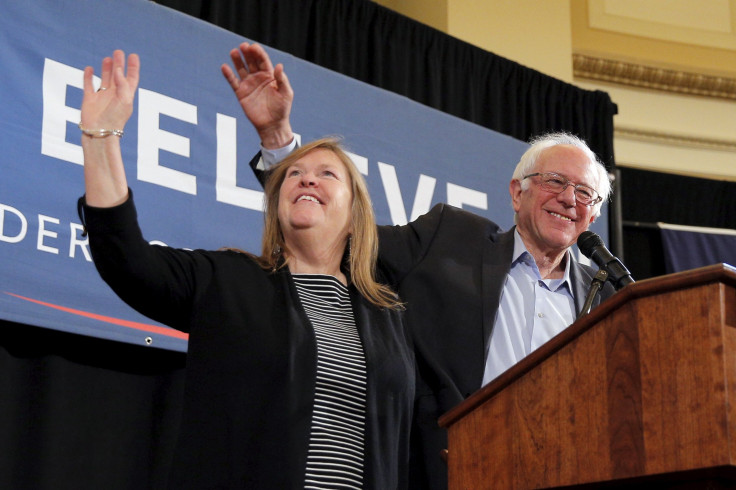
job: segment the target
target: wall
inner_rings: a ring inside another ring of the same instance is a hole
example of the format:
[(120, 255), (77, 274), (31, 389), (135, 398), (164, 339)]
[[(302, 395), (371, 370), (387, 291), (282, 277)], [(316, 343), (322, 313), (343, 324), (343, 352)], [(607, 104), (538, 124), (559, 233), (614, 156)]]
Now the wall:
[(685, 0), (649, 0), (643, 3), (624, 0), (501, 0), (494, 1), (464, 0), (422, 1), (418, 0), (379, 0), (381, 4), (477, 46), (586, 89), (607, 91), (620, 110), (615, 120), (615, 151), (618, 165), (716, 179), (736, 181), (736, 36), (736, 0), (710, 0), (706, 2), (689, 2)]

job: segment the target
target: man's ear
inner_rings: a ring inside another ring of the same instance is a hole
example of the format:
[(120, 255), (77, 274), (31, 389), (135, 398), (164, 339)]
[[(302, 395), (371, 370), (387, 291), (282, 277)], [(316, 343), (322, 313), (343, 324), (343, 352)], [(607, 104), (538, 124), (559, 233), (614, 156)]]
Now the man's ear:
[(509, 190), (511, 197), (512, 205), (515, 212), (518, 212), (520, 207), (521, 193), (523, 192), (521, 186), (521, 181), (515, 179), (511, 179), (509, 186)]

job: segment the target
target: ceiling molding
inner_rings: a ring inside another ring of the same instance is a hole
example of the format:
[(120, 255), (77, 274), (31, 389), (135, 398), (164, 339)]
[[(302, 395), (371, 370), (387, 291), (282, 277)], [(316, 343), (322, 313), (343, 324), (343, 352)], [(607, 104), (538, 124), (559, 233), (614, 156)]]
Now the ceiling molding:
[(614, 137), (618, 137), (649, 142), (657, 144), (702, 149), (736, 152), (736, 140), (728, 140), (685, 135), (644, 129), (626, 126), (616, 125), (614, 131)]
[(580, 54), (573, 54), (573, 72), (575, 77), (663, 91), (684, 94), (736, 100), (736, 78), (710, 75), (656, 67), (628, 62), (606, 59)]

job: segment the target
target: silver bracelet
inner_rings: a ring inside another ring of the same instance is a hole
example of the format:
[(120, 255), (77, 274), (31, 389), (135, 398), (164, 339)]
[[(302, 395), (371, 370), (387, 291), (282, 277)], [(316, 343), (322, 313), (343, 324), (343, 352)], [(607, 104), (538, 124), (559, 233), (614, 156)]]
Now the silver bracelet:
[(121, 129), (96, 129), (98, 130), (85, 129), (80, 122), (78, 125), (79, 128), (84, 135), (94, 138), (102, 138), (107, 137), (113, 135), (118, 137), (122, 137), (125, 132)]

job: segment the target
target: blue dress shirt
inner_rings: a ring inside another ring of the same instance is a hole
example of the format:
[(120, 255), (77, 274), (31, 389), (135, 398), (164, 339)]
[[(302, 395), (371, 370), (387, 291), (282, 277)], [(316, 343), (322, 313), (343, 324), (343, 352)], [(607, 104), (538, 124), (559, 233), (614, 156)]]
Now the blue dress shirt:
[(485, 371), (482, 384), (485, 385), (570, 325), (575, 320), (575, 308), (570, 277), (570, 251), (567, 255), (564, 277), (559, 279), (542, 279), (535, 261), (526, 248), (518, 232), (514, 231), (514, 249), (511, 268), (506, 278), (486, 357)]

